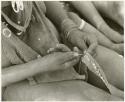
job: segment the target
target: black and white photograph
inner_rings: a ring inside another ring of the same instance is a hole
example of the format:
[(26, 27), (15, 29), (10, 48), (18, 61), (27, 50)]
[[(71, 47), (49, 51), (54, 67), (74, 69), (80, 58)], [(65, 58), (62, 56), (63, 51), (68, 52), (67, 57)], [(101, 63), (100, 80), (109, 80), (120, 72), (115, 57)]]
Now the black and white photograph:
[(15, 0), (9, 1), (1, 1), (1, 58), (1, 101), (124, 101), (124, 11), (125, 7), (124, 4), (124, 0), (118, 1), (77, 1), (49, 1), (43, 0), (35, 1), (25, 1)]

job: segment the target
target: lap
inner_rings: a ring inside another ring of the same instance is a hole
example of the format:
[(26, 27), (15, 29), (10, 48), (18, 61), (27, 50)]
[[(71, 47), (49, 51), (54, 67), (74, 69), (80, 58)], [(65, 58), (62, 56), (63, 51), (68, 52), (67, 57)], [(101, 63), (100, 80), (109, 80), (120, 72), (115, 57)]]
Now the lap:
[(57, 100), (59, 101), (64, 100), (62, 101), (69, 100), (84, 100), (88, 101), (93, 100), (99, 101), (97, 100), (122, 100), (113, 96), (112, 96), (106, 92), (87, 83), (83, 81), (77, 80), (73, 80), (71, 81), (54, 82), (50, 83), (43, 83), (32, 86), (29, 85), (27, 81), (16, 83), (18, 84), (13, 84), (8, 87), (4, 93), (4, 99), (7, 100), (12, 101), (10, 100), (19, 101), (20, 100), (24, 101), (41, 100), (45, 101), (46, 100)]
[(120, 55), (116, 53), (116, 52), (102, 46), (98, 46), (96, 50), (97, 56), (96, 54), (95, 58), (97, 61), (101, 66), (106, 75), (107, 78), (110, 83), (118, 88), (123, 90), (124, 88), (124, 58), (119, 56)]

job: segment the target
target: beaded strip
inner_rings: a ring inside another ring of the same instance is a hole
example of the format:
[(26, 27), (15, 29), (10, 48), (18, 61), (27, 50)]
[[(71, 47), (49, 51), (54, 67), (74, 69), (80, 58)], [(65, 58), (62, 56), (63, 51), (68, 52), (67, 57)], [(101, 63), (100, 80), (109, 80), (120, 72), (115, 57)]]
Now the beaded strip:
[(96, 74), (104, 83), (108, 89), (111, 94), (111, 91), (109, 85), (109, 84), (105, 75), (105, 74), (101, 68), (101, 67), (96, 61), (89, 53), (85, 52), (85, 54), (82, 58), (82, 62), (85, 63), (89, 70)]

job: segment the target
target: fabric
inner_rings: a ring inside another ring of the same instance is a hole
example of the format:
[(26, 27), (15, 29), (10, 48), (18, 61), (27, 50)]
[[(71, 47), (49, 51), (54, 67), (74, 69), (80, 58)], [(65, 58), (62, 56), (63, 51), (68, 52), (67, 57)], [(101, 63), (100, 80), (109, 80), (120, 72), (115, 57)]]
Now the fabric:
[[(79, 79), (84, 80), (84, 79), (81, 74), (80, 76), (73, 68), (70, 68), (70, 69), (52, 72), (48, 72), (39, 74), (32, 77), (35, 79), (36, 83), (40, 83), (41, 84), (34, 85), (30, 85), (27, 80), (18, 82), (10, 85), (8, 86), (3, 94), (4, 98), (4, 100), (15, 100), (19, 101), (34, 100), (39, 100), (39, 98), (42, 98), (42, 100), (50, 99), (54, 98), (59, 99), (59, 98), (63, 100), (66, 99), (71, 99), (75, 97), (77, 99), (76, 95), (78, 96), (80, 95), (84, 97), (83, 99), (86, 100), (91, 97), (92, 100), (96, 99), (99, 94), (98, 99), (102, 99), (105, 97), (111, 97), (106, 93), (94, 87), (91, 87), (94, 90), (89, 90), (90, 86), (86, 83), (82, 81), (76, 82), (76, 80), (74, 79)], [(43, 11), (41, 8), (36, 8), (42, 6), (41, 2), (37, 2), (37, 4), (33, 3), (32, 15), (31, 20), (29, 23), (30, 24), (28, 27), (26, 32), (24, 33), (25, 39), (21, 40), (13, 31), (2, 23), (2, 67), (5, 68), (10, 66), (29, 62), (30, 61), (36, 59), (39, 55), (43, 56), (46, 55), (46, 50), (51, 47), (58, 43), (57, 36), (53, 34), (58, 33), (55, 28), (50, 21), (46, 18), (44, 14), (45, 12), (45, 7)], [(9, 37), (4, 34), (3, 33), (3, 29), (9, 29), (10, 31), (10, 35)], [(65, 97), (61, 98), (63, 97), (61, 96), (67, 96), (67, 98)], [(67, 84), (65, 83), (67, 80)], [(9, 18), (4, 18), (7, 19)], [(87, 99), (86, 98), (87, 95)]]
[(17, 83), (18, 84), (13, 84), (7, 87), (7, 88), (4, 94), (4, 99), (8, 100), (9, 101), (103, 101), (111, 101), (119, 100), (119, 101), (121, 100), (116, 97), (112, 96), (106, 92), (85, 82), (84, 81), (76, 80), (71, 80), (67, 81), (54, 82), (48, 83), (42, 83), (32, 86), (28, 84), (29, 83), (25, 81)]
[[(107, 79), (104, 72), (103, 71), (100, 66), (89, 53), (84, 54), (86, 53), (84, 53), (83, 57), (81, 59), (81, 63), (78, 65), (82, 64), (81, 65), (85, 64), (87, 66), (84, 66), (84, 73), (86, 76), (88, 80), (88, 73), (92, 73), (90, 74), (94, 75), (95, 78), (98, 82), (99, 83), (104, 87), (101, 89), (104, 89), (109, 92), (111, 93)], [(71, 4), (67, 2), (60, 2), (63, 4), (63, 8), (65, 9), (67, 13), (70, 12), (76, 12), (73, 8)], [(80, 28), (84, 26), (85, 21), (82, 21), (80, 27), (79, 25)], [(69, 42), (65, 42), (66, 44)], [(100, 87), (98, 85), (95, 86)], [(83, 58), (83, 63), (82, 61)], [(95, 68), (96, 67), (98, 68)]]
[[(14, 65), (20, 65), (18, 64), (26, 63), (32, 60), (37, 59), (37, 56), (41, 55), (41, 56), (46, 54), (46, 50), (51, 47), (55, 46), (58, 40), (54, 34), (55, 32), (58, 33), (55, 28), (49, 20), (45, 17), (43, 12), (41, 11), (43, 10), (39, 11), (42, 12), (41, 14), (38, 19), (38, 14), (35, 14), (36, 12), (34, 14), (34, 7), (36, 6), (33, 6), (33, 11), (31, 12), (35, 15), (33, 15), (35, 18), (35, 20), (32, 19), (29, 26), (30, 26), (25, 33), (26, 38), (22, 40), (17, 35), (12, 32), (10, 28), (9, 28), (3, 23), (2, 22), (2, 67), (5, 68)], [(74, 68), (70, 68), (70, 69), (58, 71), (45, 73), (42, 73), (32, 77), (35, 79), (36, 83), (51, 82), (68, 80), (79, 79), (84, 80), (84, 78), (75, 71)], [(3, 32), (4, 29), (8, 29), (10, 36), (8, 37), (6, 33), (8, 32)], [(11, 91), (6, 91), (4, 92), (11, 93)], [(11, 89), (16, 91), (15, 87), (14, 89)], [(37, 39), (40, 38), (40, 41)], [(49, 26), (49, 30), (47, 27)], [(21, 93), (21, 89), (20, 87), (20, 91)], [(35, 9), (35, 10), (39, 10), (37, 9)], [(52, 25), (49, 25), (50, 23)], [(13, 84), (16, 85), (16, 84), (17, 83)], [(16, 95), (19, 96), (19, 94)], [(4, 18), (7, 19), (9, 18)], [(40, 19), (40, 24), (39, 22)], [(17, 88), (18, 90), (18, 85)], [(6, 96), (5, 94), (4, 97)], [(46, 21), (46, 25), (45, 23)]]

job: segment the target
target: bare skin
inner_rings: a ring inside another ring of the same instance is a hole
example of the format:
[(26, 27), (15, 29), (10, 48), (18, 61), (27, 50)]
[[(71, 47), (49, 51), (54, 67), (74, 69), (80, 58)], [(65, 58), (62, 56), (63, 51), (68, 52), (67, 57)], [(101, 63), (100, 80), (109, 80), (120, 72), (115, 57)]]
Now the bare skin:
[(110, 83), (118, 88), (122, 90), (124, 90), (124, 70), (123, 72), (124, 68), (124, 58), (120, 56), (115, 52), (104, 47), (100, 46), (99, 47), (98, 46), (96, 50), (97, 56), (96, 54), (95, 58), (102, 67)]
[[(55, 101), (55, 97), (57, 100), (65, 100), (65, 99), (69, 100), (69, 97), (73, 99), (74, 100), (103, 100), (123, 100), (121, 99), (113, 96), (106, 93), (105, 92), (90, 85), (90, 86), (82, 81), (78, 82), (79, 81), (71, 81), (71, 84), (70, 81), (56, 83), (52, 83), (42, 84), (44, 83), (34, 86), (30, 86), (29, 88), (29, 83), (27, 81), (23, 81), (17, 80), (21, 82), (17, 83), (13, 82), (16, 84), (9, 85), (4, 94), (7, 92), (8, 95), (4, 95), (6, 96), (3, 98), (10, 100), (17, 99), (17, 97), (15, 94), (16, 97), (12, 96), (11, 97), (12, 93), (13, 92), (13, 94), (17, 92), (16, 90), (13, 89), (17, 89), (19, 93), (23, 98), (20, 99), (22, 99), (27, 98), (24, 100), (35, 100), (33, 99), (40, 100), (46, 100), (52, 99), (52, 93)], [(53, 58), (51, 59), (50, 60), (48, 56), (48, 59), (45, 58), (44, 61), (45, 61), (44, 64), (47, 60), (47, 64), (48, 68), (47, 69), (56, 70), (55, 68), (62, 66), (58, 63), (58, 62), (61, 57), (62, 60), (62, 56), (58, 56), (58, 54), (56, 55), (60, 58), (59, 59), (54, 56), (49, 55)], [(31, 66), (32, 64), (30, 66), (26, 66), (31, 68), (33, 70), (31, 70), (33, 73), (30, 75), (34, 75), (33, 68), (35, 71), (36, 69), (33, 65), (32, 67)], [(43, 94), (46, 96), (47, 95), (49, 96), (45, 99), (41, 98), (42, 96), (43, 98)], [(30, 97), (23, 97), (27, 92), (29, 96)], [(95, 97), (91, 97), (90, 99), (90, 92), (92, 94), (91, 96), (95, 95), (96, 99)], [(53, 95), (53, 91), (54, 93), (56, 88), (57, 90), (57, 95), (55, 92)], [(55, 62), (54, 66), (52, 66), (52, 69), (51, 69), (51, 65)], [(99, 95), (98, 98), (95, 94), (95, 92)], [(51, 64), (48, 65), (48, 60), (49, 60)], [(39, 69), (39, 67), (37, 64), (35, 64), (38, 69)], [(18, 74), (22, 72), (17, 70)], [(23, 76), (19, 76), (18, 78), (22, 78)], [(39, 66), (40, 64), (42, 66), (40, 62), (42, 61), (39, 61)], [(24, 92), (20, 93), (23, 89)], [(37, 60), (41, 60), (43, 58), (41, 58)], [(33, 91), (29, 89), (33, 89), (35, 91)], [(81, 43), (83, 40), (84, 39), (81, 39)], [(29, 71), (26, 68), (24, 71), (26, 70)], [(63, 98), (59, 96), (64, 96)], [(45, 68), (43, 67), (42, 67), (43, 70)], [(30, 70), (28, 73), (31, 73)], [(86, 89), (84, 92), (84, 88)], [(33, 98), (30, 96), (34, 96)], [(77, 94), (77, 97), (73, 97), (76, 96)], [(20, 71), (22, 69), (21, 67)], [(25, 77), (29, 77), (27, 76), (25, 76)], [(3, 80), (3, 81), (7, 82), (4, 80)], [(12, 91), (16, 91), (16, 92), (14, 92)], [(48, 92), (49, 90), (51, 92)], [(49, 93), (50, 93), (49, 95), (47, 94)], [(75, 61), (77, 62), (76, 59)], [(12, 66), (11, 68), (13, 69)], [(80, 84), (83, 83), (82, 85)], [(20, 89), (23, 88), (22, 90)], [(36, 96), (33, 95), (35, 94)], [(77, 42), (76, 44), (78, 44)], [(83, 49), (82, 47), (81, 49)], [(41, 66), (40, 68), (41, 70)], [(8, 70), (7, 72), (9, 72)], [(7, 78), (9, 78), (8, 76)], [(7, 85), (6, 83), (5, 85)], [(44, 93), (42, 92), (46, 92)], [(89, 98), (88, 96), (89, 94)], [(57, 98), (58, 95), (58, 99)], [(65, 56), (64, 57), (65, 59)], [(67, 64), (66, 65), (67, 67)], [(11, 72), (11, 69), (10, 70)], [(22, 87), (23, 86), (25, 87)], [(8, 93), (9, 92), (11, 93)]]
[(105, 1), (102, 2), (96, 1), (91, 2), (93, 3), (97, 10), (103, 14), (104, 15), (112, 19), (116, 22), (122, 27), (124, 27), (124, 2), (122, 1), (109, 1), (111, 2)]
[[(30, 101), (35, 99), (35, 101), (41, 100), (45, 101), (46, 100), (83, 100), (97, 100), (122, 100), (122, 99), (112, 96), (108, 94), (104, 91), (90, 85), (85, 82), (81, 81), (75, 81), (71, 80), (73, 81), (65, 81), (53, 83), (44, 83), (33, 86), (29, 86), (29, 84), (27, 81), (23, 81), (18, 82), (15, 83), (8, 86), (4, 94), (4, 99), (11, 100), (25, 100), (26, 101), (30, 100)], [(29, 61), (29, 66), (28, 66), (28, 62), (26, 67), (24, 66), (26, 65), (21, 65), (15, 66), (15, 69), (16, 68), (20, 67), (20, 72), (19, 70), (15, 70), (14, 72), (14, 67), (12, 67), (11, 67), (2, 71), (5, 72), (5, 70), (10, 73), (12, 70), (13, 74), (11, 72), (11, 75), (15, 75), (18, 76), (18, 77), (16, 77), (18, 80), (19, 81), (19, 75), (20, 74), (20, 78), (23, 74), (23, 77), (26, 77), (24, 76), (24, 72), (32, 74), (31, 73), (32, 69), (34, 73), (34, 69), (35, 66), (36, 73), (37, 66), (39, 69), (39, 65), (41, 65), (40, 70), (43, 71), (41, 70), (47, 71), (47, 70), (49, 71), (49, 60), (55, 61), (57, 61), (56, 62), (53, 67), (50, 63), (51, 68), (50, 68), (52, 72), (52, 70), (56, 70), (57, 66), (61, 68), (61, 65), (56, 64), (59, 59), (55, 60), (54, 60), (57, 54), (56, 53), (58, 52), (56, 52), (53, 60), (49, 57), (52, 57), (53, 59), (52, 55), (46, 56), (47, 57), (42, 59), (44, 59), (43, 62), (41, 58), (35, 61), (36, 63), (36, 65), (32, 60), (31, 64)], [(68, 51), (69, 49), (62, 45), (57, 47), (58, 50)], [(44, 70), (42, 66), (46, 66), (45, 61), (47, 61), (47, 64), (48, 68), (45, 70)], [(11, 76), (10, 75), (8, 79), (12, 78), (11, 79), (11, 81), (15, 79)], [(22, 96), (26, 94), (24, 93), (30, 93), (28, 94), (27, 95), (27, 96), (28, 97)], [(47, 98), (46, 99), (46, 95), (49, 91), (49, 94)], [(93, 94), (91, 98), (89, 97), (90, 93)], [(70, 62), (73, 64), (74, 64), (76, 60)], [(4, 77), (3, 82), (7, 82), (5, 81), (4, 81), (7, 76), (6, 77), (4, 76), (3, 79)], [(18, 95), (17, 97), (16, 93), (19, 92), (17, 93), (22, 95), (20, 96)], [(25, 68), (24, 71), (23, 70), (21, 67), (21, 66)], [(56, 90), (56, 93), (53, 94), (54, 90)], [(69, 63), (65, 64), (68, 67)], [(58, 57), (62, 59), (62, 56), (59, 57), (59, 54)], [(96, 90), (97, 95), (93, 93), (95, 93)], [(29, 67), (31, 69), (30, 71), (29, 72)], [(16, 71), (18, 72), (17, 75), (16, 75)], [(4, 75), (8, 75), (6, 74), (4, 72)], [(21, 98), (21, 97), (25, 97), (26, 98)], [(38, 64), (38, 62), (39, 62), (41, 63)], [(32, 63), (33, 65), (34, 67), (33, 66), (32, 68)], [(16, 87), (16, 90), (12, 90), (15, 89)], [(64, 56), (65, 57), (68, 55)], [(46, 58), (48, 57), (49, 59)], [(62, 67), (65, 68), (67, 67)], [(11, 71), (8, 70), (10, 69)], [(22, 71), (23, 73), (21, 74)], [(21, 88), (21, 92), (20, 90)], [(6, 93), (7, 91), (7, 95)], [(14, 94), (15, 92), (15, 96)], [(96, 99), (95, 97), (96, 95)], [(69, 53), (68, 54), (69, 56)], [(28, 67), (28, 70), (27, 68)], [(33, 92), (30, 92), (31, 91)], [(77, 97), (74, 97), (75, 96)]]
[[(108, 79), (109, 77), (109, 83), (111, 80), (111, 84), (115, 85), (117, 87), (122, 90), (124, 89), (124, 80), (123, 82), (124, 78), (123, 79), (124, 74), (123, 72), (124, 68), (123, 57), (120, 57), (119, 54), (115, 53), (117, 52), (111, 51), (111, 50), (106, 48), (102, 46), (98, 46), (100, 47), (97, 47), (95, 53), (96, 51), (97, 56), (95, 56), (95, 57), (100, 65), (102, 65), (102, 67), (105, 72), (107, 76)], [(115, 49), (113, 48), (119, 49), (115, 47), (117, 47), (117, 44), (114, 44), (111, 42), (99, 32), (97, 32), (94, 28), (92, 29), (98, 33), (95, 34), (94, 32), (95, 36), (96, 35), (99, 45), (103, 45), (103, 44), (108, 47), (108, 45), (109, 45), (111, 49)], [(73, 13), (69, 13), (69, 16), (78, 24), (80, 24), (80, 20), (81, 22), (80, 18), (77, 15)], [(82, 30), (84, 32), (89, 32), (88, 34), (90, 33), (91, 35), (92, 32), (90, 28), (92, 28), (87, 22)], [(117, 72), (121, 73), (120, 76)], [(112, 73), (110, 72), (115, 71)], [(122, 43), (121, 46), (123, 46)], [(88, 26), (89, 28), (87, 28)], [(93, 38), (94, 40), (94, 37)], [(115, 64), (112, 64), (113, 63)], [(112, 79), (113, 78), (115, 79)], [(114, 80), (116, 81), (113, 81)]]
[[(83, 81), (77, 80), (73, 80), (69, 81), (65, 81), (49, 83), (44, 83), (33, 86), (29, 86), (29, 83), (27, 81), (19, 82), (20, 83), (10, 85), (6, 90), (6, 92), (4, 93), (5, 97), (3, 98), (10, 100), (30, 101), (28, 100), (36, 101), (69, 101), (89, 101), (93, 100), (98, 101), (106, 100), (104, 101), (118, 100), (122, 100), (122, 99), (115, 96), (113, 96), (104, 91), (89, 84)], [(16, 95), (17, 91), (19, 95), (18, 96)], [(25, 95), (27, 92), (27, 97), (25, 97)], [(16, 91), (12, 89), (16, 88)], [(6, 93), (7, 92), (12, 92), (10, 93)], [(20, 91), (21, 88), (21, 93)], [(91, 98), (90, 96), (91, 94)], [(22, 96), (19, 96), (20, 95)]]
[[(91, 25), (89, 23), (85, 22), (85, 24), (83, 28), (82, 30), (81, 28), (82, 31), (87, 33), (91, 35), (93, 35), (93, 33), (96, 37), (99, 44), (100, 45), (104, 46), (113, 50), (119, 53), (119, 54), (123, 54), (124, 49), (122, 48), (124, 48), (124, 44), (123, 43), (117, 44), (116, 44), (111, 41), (105, 36), (95, 28)], [(79, 26), (80, 26), (81, 22), (82, 19), (76, 14), (72, 12), (68, 12), (69, 17)]]
[[(65, 69), (70, 67), (77, 63), (78, 61), (77, 57), (75, 57), (73, 52), (61, 53), (57, 52), (59, 53), (56, 53), (46, 56), (42, 58), (37, 59), (29, 62), (25, 64), (17, 65), (4, 68), (2, 72), (2, 86), (4, 87), (13, 83), (26, 79), (28, 77), (33, 76), (41, 72), (45, 72), (57, 70)], [(51, 69), (50, 67), (51, 65)], [(59, 68), (61, 69), (58, 69)]]
[[(97, 57), (102, 58), (99, 63), (100, 65), (103, 64), (103, 69), (107, 70), (109, 72), (115, 71), (115, 73), (116, 73), (118, 69), (120, 71), (120, 75), (117, 80), (118, 81), (117, 83), (113, 82), (115, 83), (110, 82), (114, 85), (120, 89), (124, 90), (123, 89), (123, 81), (124, 83), (123, 76), (124, 76), (123, 71), (123, 58), (118, 59), (120, 64), (120, 69), (118, 66), (119, 64), (117, 63), (117, 68), (115, 64), (114, 64), (117, 59), (118, 55), (118, 54), (111, 50), (105, 50), (107, 51), (106, 53), (102, 51), (103, 47), (98, 47), (98, 52), (96, 52), (97, 51), (93, 49), (96, 49), (97, 41), (96, 37), (93, 35), (89, 35), (89, 34), (85, 32), (81, 32), (80, 30), (73, 30), (69, 36), (68, 42), (69, 41), (73, 46), (77, 46), (80, 50), (84, 51), (86, 48), (85, 43), (87, 42), (88, 46), (89, 44), (88, 51), (89, 49), (90, 53), (93, 53), (94, 50), (97, 54), (99, 52), (103, 52), (101, 56), (101, 54)], [(85, 5), (83, 2), (81, 2), (77, 1), (79, 2), (74, 2), (74, 5), (72, 1), (71, 3), (76, 7), (80, 7), (79, 8), (77, 8), (79, 11), (80, 9), (83, 14), (86, 13), (86, 16), (89, 17), (90, 20), (92, 20), (92, 23), (96, 25), (96, 26), (100, 25), (97, 23), (101, 22), (105, 22), (104, 21), (100, 15), (99, 17), (99, 14), (94, 8), (93, 4), (90, 2), (86, 2)], [(55, 14), (52, 14), (51, 8), (54, 6), (54, 3), (58, 5), (61, 5), (57, 2), (46, 2), (46, 5), (48, 9), (48, 15), (53, 22), (59, 26), (59, 20), (61, 23), (61, 19), (62, 21), (67, 18), (66, 13), (65, 11), (57, 6), (53, 9), (58, 12), (53, 12)], [(118, 34), (115, 34), (119, 36), (119, 37), (114, 36), (117, 38), (118, 38), (116, 42), (119, 43), (123, 41), (123, 37)], [(106, 63), (103, 63), (106, 61), (111, 63), (107, 64), (109, 69), (110, 69), (110, 71), (106, 68), (104, 67)], [(113, 62), (113, 63), (107, 60), (108, 59), (110, 58), (114, 61)], [(109, 75), (111, 79), (112, 78), (114, 77), (113, 74), (109, 73), (112, 75)], [(103, 28), (104, 30), (106, 25), (104, 25), (102, 24), (102, 30)], [(95, 15), (96, 16), (95, 19), (91, 19), (94, 17), (91, 15)], [(90, 12), (88, 11), (89, 12), (85, 11), (84, 13), (84, 10), (91, 10)], [(88, 8), (87, 7), (91, 9), (83, 9), (83, 8)], [(107, 57), (104, 57), (105, 54), (107, 54)], [(114, 58), (116, 59), (112, 59), (112, 57), (113, 56), (114, 56), (113, 58), (116, 57)], [(55, 18), (56, 16), (56, 21), (54, 20)], [(105, 30), (103, 31), (107, 31), (109, 30)], [(111, 34), (110, 32), (109, 36)], [(122, 47), (124, 46), (122, 45), (121, 45)], [(112, 56), (111, 57), (109, 56), (111, 55)], [(118, 80), (120, 79), (121, 81)], [(84, 6), (82, 5), (84, 4), (84, 5)], [(82, 9), (81, 6), (82, 7), (83, 7)], [(118, 46), (114, 46), (116, 47)], [(105, 47), (104, 49), (106, 49)], [(115, 48), (117, 49), (119, 48)], [(107, 58), (108, 56), (109, 58)], [(115, 70), (114, 69), (115, 66)], [(111, 29), (110, 30), (111, 32)], [(88, 39), (85, 39), (86, 38)], [(106, 71), (105, 72), (106, 74)]]
[(122, 43), (124, 40), (123, 36), (121, 35), (120, 34), (109, 27), (104, 20), (100, 15), (92, 3), (92, 2), (87, 1), (89, 2), (76, 1), (78, 2), (74, 1), (71, 1), (73, 2), (70, 2), (80, 13), (82, 16), (87, 18), (91, 23), (92, 24), (101, 32), (108, 38), (112, 41), (116, 43)]

